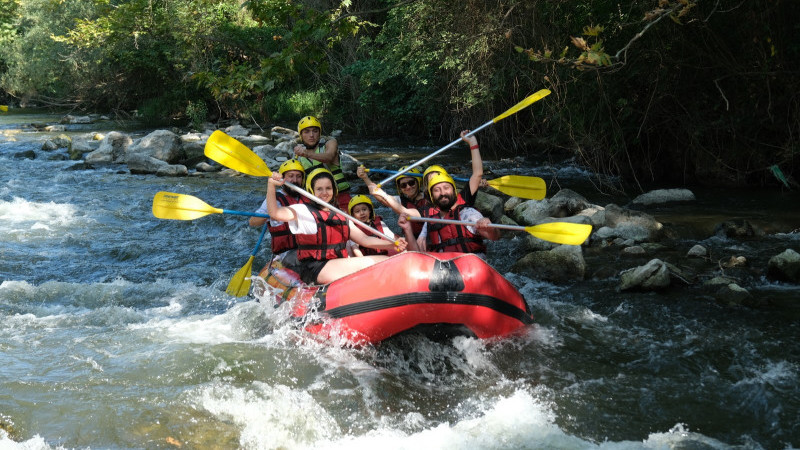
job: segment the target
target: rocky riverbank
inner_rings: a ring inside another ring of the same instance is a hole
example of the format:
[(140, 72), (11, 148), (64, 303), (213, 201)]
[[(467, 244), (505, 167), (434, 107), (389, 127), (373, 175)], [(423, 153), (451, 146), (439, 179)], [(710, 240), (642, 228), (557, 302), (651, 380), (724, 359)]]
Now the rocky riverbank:
[[(564, 188), (544, 200), (528, 200), (506, 196), (487, 188), (479, 193), (476, 207), (496, 223), (529, 226), (547, 222), (562, 221), (591, 224), (594, 232), (582, 246), (559, 246), (528, 235), (511, 270), (531, 278), (558, 283), (568, 283), (587, 279), (604, 280), (615, 285), (616, 292), (643, 291), (686, 290), (687, 296), (715, 301), (728, 305), (770, 306), (770, 301), (751, 294), (751, 286), (767, 281), (795, 286), (800, 284), (800, 256), (797, 252), (797, 239), (788, 239), (786, 247), (766, 258), (757, 250), (758, 246), (740, 246), (741, 251), (735, 251), (737, 241), (754, 243), (769, 238), (765, 232), (747, 220), (720, 221), (709, 236), (687, 237), (671, 225), (659, 222), (651, 212), (665, 204), (690, 204), (696, 201), (694, 193), (686, 189), (665, 189), (648, 192), (635, 198), (623, 206), (611, 203), (603, 206), (591, 203), (584, 196)], [(202, 132), (182, 132), (178, 130), (157, 130), (141, 136), (115, 131), (104, 133), (61, 134), (48, 138), (38, 150), (27, 150), (14, 155), (18, 158), (68, 159), (78, 161), (72, 168), (76, 170), (115, 166), (125, 172), (163, 176), (241, 176), (234, 171), (221, 167), (203, 156), (204, 145), (213, 128)], [(277, 126), (264, 134), (237, 124), (222, 129), (253, 150), (273, 168), (292, 156), (297, 133)], [(36, 128), (53, 133), (69, 130), (69, 125), (91, 123), (92, 117), (67, 118), (65, 123)], [(343, 154), (342, 161), (345, 171), (355, 180), (356, 159)], [(783, 232), (796, 237), (799, 225)]]

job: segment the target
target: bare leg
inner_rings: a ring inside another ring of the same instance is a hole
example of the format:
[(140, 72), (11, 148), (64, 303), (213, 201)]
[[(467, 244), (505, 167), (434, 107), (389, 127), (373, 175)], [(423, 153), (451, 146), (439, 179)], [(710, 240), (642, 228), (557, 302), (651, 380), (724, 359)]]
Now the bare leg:
[(350, 274), (373, 265), (388, 258), (388, 256), (380, 255), (371, 255), (367, 256), (346, 258), (341, 258), (329, 260), (317, 277), (317, 283), (322, 284), (326, 284)]

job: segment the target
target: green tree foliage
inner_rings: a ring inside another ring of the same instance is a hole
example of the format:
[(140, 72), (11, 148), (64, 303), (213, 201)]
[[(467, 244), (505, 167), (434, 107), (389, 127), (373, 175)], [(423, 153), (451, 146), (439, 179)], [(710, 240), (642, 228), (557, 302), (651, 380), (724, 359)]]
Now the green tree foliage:
[(731, 4), (715, 0), (646, 0), (642, 2), (517, 0), (0, 0), (0, 88), (17, 97), (94, 108), (135, 109), (148, 118), (182, 118), (185, 122), (228, 117), (263, 123), (292, 123), (298, 116), (311, 113), (323, 116), (326, 123), (362, 134), (410, 135), (450, 141), (462, 129), (479, 125), (533, 92), (548, 87), (554, 94), (481, 133), (481, 143), (490, 156), (525, 154), (539, 158), (573, 156), (599, 173), (616, 175), (639, 184), (670, 181), (730, 183), (775, 183), (770, 167), (777, 166), (790, 178), (797, 173), (800, 112), (797, 27), (800, 11), (791, 0), (755, 0)]

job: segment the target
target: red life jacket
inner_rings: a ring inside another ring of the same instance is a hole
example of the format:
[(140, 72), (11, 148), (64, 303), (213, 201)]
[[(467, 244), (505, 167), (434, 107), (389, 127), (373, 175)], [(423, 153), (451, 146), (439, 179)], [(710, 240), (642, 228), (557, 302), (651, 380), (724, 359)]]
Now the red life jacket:
[(348, 221), (345, 217), (332, 211), (324, 211), (312, 204), (308, 204), (308, 209), (317, 222), (317, 234), (296, 234), (295, 238), (298, 246), (297, 256), (299, 261), (308, 260), (326, 260), (347, 257), (346, 244), (350, 236)]
[[(426, 197), (423, 195), (421, 199), (416, 201), (409, 199), (403, 195), (400, 195), (401, 204), (405, 207), (411, 209), (413, 208), (418, 210), (420, 212), (421, 216), (425, 210), (430, 206), (428, 202)], [(412, 232), (414, 237), (418, 237), (421, 232), (425, 222), (416, 222), (412, 221)]]
[[(292, 249), (297, 248), (297, 243), (293, 234), (290, 232), (288, 223), (282, 222), (277, 226), (267, 226), (271, 236), (271, 242), (272, 254), (276, 255)], [(283, 206), (288, 206), (293, 204), (308, 203), (309, 201), (304, 196), (298, 195), (297, 197), (284, 195), (281, 191), (276, 191), (276, 197), (278, 205)]]
[[(360, 246), (359, 248), (364, 256), (373, 255), (388, 255), (388, 250), (379, 250), (367, 247)], [(385, 234), (384, 229), (382, 225), (382, 218), (376, 215), (370, 225), (375, 229), (380, 232)], [(369, 236), (377, 236), (374, 232), (362, 227), (359, 227)]]
[[(466, 225), (456, 224), (448, 224), (428, 222), (426, 242), (428, 252), (435, 252), (485, 253), (487, 250), (481, 235), (470, 232)], [(440, 210), (437, 208), (430, 207), (424, 212), (424, 217), (440, 218), (456, 220), (460, 220), (460, 211), (466, 207), (462, 204), (457, 204), (445, 216), (440, 216)]]

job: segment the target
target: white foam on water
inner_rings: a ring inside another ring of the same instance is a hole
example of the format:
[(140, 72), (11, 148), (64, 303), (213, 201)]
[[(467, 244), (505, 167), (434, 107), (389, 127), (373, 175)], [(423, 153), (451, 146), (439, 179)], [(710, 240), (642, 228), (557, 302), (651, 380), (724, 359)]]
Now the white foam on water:
[(60, 226), (65, 226), (70, 225), (75, 221), (77, 209), (74, 205), (68, 204), (61, 204), (53, 202), (31, 202), (15, 196), (12, 201), (0, 201), (0, 223), (4, 223), (12, 225), (23, 225), (27, 224), (31, 226), (48, 227), (54, 224)]

